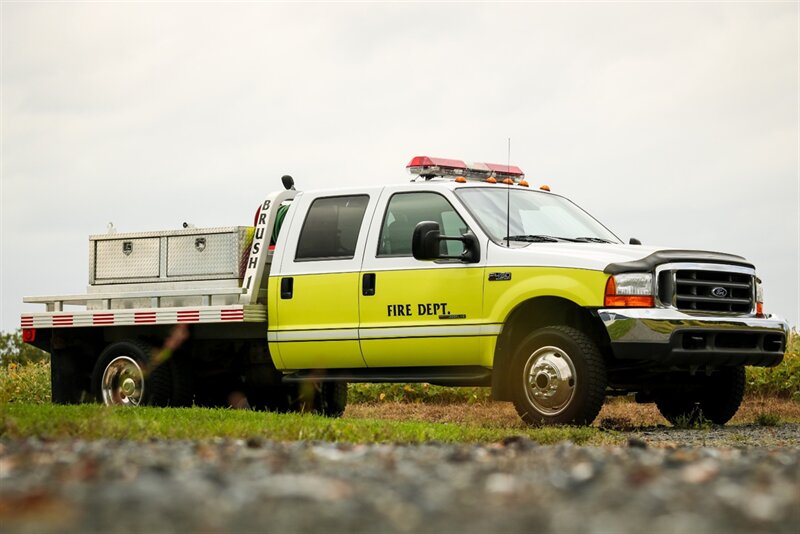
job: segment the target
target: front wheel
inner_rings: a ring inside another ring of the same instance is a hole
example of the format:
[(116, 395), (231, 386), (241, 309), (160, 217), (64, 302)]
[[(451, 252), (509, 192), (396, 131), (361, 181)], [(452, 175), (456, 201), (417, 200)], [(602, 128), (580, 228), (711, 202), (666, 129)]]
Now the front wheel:
[(522, 341), (516, 351), (510, 373), (513, 402), (520, 417), (529, 425), (556, 424), (589, 425), (596, 418), (604, 402), (607, 379), (604, 361), (596, 345), (590, 337), (575, 328), (564, 326), (551, 326), (536, 330)]

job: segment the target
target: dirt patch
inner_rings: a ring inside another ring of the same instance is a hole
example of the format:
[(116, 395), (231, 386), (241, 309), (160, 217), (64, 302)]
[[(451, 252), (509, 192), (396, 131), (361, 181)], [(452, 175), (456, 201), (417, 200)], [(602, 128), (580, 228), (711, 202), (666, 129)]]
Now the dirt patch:
[[(501, 402), (489, 402), (446, 404), (405, 403), (397, 402), (381, 402), (383, 403), (348, 405), (344, 417), (363, 419), (369, 418), (380, 419), (425, 421), (443, 423), (476, 424), (483, 426), (503, 428), (525, 428), (511, 403)], [(598, 427), (604, 419), (611, 419), (633, 427), (650, 427), (668, 424), (658, 411), (654, 404), (638, 404), (625, 399), (611, 399), (604, 406), (594, 424)], [(783, 422), (800, 422), (800, 404), (789, 399), (769, 398), (747, 398), (730, 424), (734, 425), (757, 424), (760, 414), (774, 414)]]

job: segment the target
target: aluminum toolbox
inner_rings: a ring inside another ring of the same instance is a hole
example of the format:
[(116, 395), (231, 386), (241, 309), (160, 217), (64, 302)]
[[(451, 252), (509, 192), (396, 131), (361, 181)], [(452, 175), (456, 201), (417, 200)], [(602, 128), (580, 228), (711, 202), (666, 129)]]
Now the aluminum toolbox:
[(95, 285), (206, 280), (241, 279), (244, 272), (254, 229), (250, 227), (223, 227), (200, 229), (194, 228), (166, 231), (119, 234), (90, 235), (89, 264), (89, 285)]

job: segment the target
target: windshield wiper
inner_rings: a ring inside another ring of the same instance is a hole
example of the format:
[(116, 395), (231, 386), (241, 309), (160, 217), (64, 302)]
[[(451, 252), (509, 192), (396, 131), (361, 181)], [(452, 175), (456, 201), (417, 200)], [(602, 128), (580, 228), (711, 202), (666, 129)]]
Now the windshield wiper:
[(603, 243), (613, 243), (613, 241), (602, 238), (594, 237), (578, 237), (573, 239), (573, 241), (580, 242)]
[(551, 236), (545, 235), (515, 235), (504, 238), (504, 240), (509, 241), (536, 242), (550, 242), (569, 241), (573, 241), (573, 240), (565, 238)]

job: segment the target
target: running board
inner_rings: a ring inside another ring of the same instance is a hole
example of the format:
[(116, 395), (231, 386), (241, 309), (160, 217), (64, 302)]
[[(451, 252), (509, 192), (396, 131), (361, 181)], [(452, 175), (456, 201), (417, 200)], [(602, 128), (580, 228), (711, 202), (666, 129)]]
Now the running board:
[(478, 366), (443, 366), (436, 367), (369, 368), (306, 370), (297, 371), (283, 376), (282, 381), (286, 383), (311, 382), (385, 383), (430, 383), (435, 385), (458, 386), (491, 386), (491, 369)]

